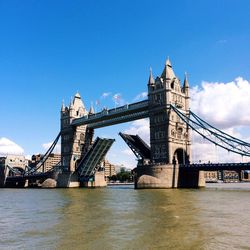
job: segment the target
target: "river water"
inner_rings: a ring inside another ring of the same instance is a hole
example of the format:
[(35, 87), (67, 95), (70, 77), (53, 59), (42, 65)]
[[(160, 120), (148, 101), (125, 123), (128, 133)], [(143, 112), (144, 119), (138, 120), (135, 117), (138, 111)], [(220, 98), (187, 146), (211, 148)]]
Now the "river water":
[(201, 189), (138, 190), (134, 190), (132, 186), (119, 186), (97, 189), (0, 189), (0, 249), (141, 249), (228, 249), (250, 249), (250, 184), (210, 184), (207, 188)]

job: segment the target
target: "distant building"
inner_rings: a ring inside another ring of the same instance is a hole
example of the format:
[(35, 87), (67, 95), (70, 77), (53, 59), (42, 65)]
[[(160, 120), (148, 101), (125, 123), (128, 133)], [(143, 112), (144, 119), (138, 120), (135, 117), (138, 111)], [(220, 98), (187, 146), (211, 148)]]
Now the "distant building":
[(222, 170), (218, 171), (205, 171), (204, 175), (206, 183), (207, 182), (218, 182), (218, 180), (225, 182), (233, 182), (246, 181), (250, 181), (250, 171), (248, 170), (237, 172), (239, 171), (225, 170)]
[(237, 171), (235, 171), (223, 170), (221, 175), (222, 177), (223, 182), (238, 182), (240, 181), (240, 177), (241, 177)]
[(205, 181), (208, 182), (218, 182), (218, 172), (216, 171), (205, 171), (204, 173)]
[[(43, 166), (37, 171), (42, 172), (46, 172), (50, 170), (51, 168), (59, 163), (61, 159), (61, 154), (57, 154), (54, 153), (50, 154), (48, 158), (45, 162)], [(31, 159), (32, 160), (32, 164), (34, 167), (43, 159), (44, 155), (40, 154), (36, 154), (38, 155), (33, 155)]]
[(250, 181), (250, 171), (248, 170), (244, 171), (242, 171), (242, 180), (245, 181)]
[(28, 159), (25, 158), (25, 156), (19, 155), (6, 155), (8, 156), (0, 157), (0, 167), (6, 167), (7, 165), (13, 168), (14, 167), (19, 168), (25, 170), (25, 167), (28, 166)]
[(102, 163), (102, 165), (104, 169), (105, 176), (105, 180), (106, 180), (111, 177), (117, 174), (116, 173), (115, 165), (111, 164), (108, 160), (105, 159)]
[(116, 174), (117, 173), (121, 172), (121, 168), (122, 169), (126, 171), (131, 171), (131, 169), (130, 168), (126, 168), (123, 164), (119, 165), (115, 165)]
[(250, 171), (248, 170), (237, 171), (227, 170), (221, 170), (219, 171), (218, 172), (218, 180), (225, 182), (235, 182), (246, 181), (250, 181)]

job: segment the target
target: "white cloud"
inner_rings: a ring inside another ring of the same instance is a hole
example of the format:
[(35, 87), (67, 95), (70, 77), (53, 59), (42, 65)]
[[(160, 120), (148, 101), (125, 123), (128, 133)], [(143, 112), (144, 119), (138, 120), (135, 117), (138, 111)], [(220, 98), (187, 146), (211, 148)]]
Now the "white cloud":
[(138, 101), (147, 97), (148, 95), (148, 93), (147, 92), (143, 92), (139, 94), (132, 100), (134, 101)]
[(127, 146), (126, 149), (118, 151), (116, 149), (115, 153), (116, 152), (115, 154), (114, 151), (109, 151), (106, 157), (111, 163), (117, 165), (121, 166), (122, 165), (128, 168), (132, 169), (136, 167), (137, 163), (136, 157), (135, 156), (131, 150)]
[(227, 40), (225, 39), (220, 39), (222, 40), (218, 40), (217, 43), (219, 44), (223, 44), (227, 43)]
[[(46, 151), (47, 151), (52, 144), (54, 142), (50, 142), (42, 144), (43, 149)], [(60, 143), (57, 143), (57, 144), (54, 149), (53, 152), (60, 153), (61, 147)]]
[(121, 94), (119, 93), (117, 93), (113, 95), (112, 100), (114, 101), (115, 105), (124, 105), (125, 103), (124, 99), (123, 99)]
[[(243, 156), (228, 151), (218, 146), (216, 146), (205, 139), (204, 139), (196, 133), (192, 131), (192, 162), (197, 163), (200, 161), (203, 163), (207, 163), (209, 161), (213, 163), (224, 162), (240, 162), (244, 161), (245, 162), (249, 161), (249, 157), (241, 157)], [(224, 132), (226, 132), (231, 135), (238, 138), (242, 138), (242, 137), (237, 130), (233, 128), (231, 129)]]
[(121, 152), (125, 155), (129, 156), (133, 156), (134, 155), (131, 149), (129, 148), (124, 150)]
[(141, 120), (137, 120), (131, 123), (131, 127), (130, 125), (129, 129), (125, 130), (125, 133), (130, 134), (136, 135), (137, 134), (147, 143), (149, 144), (150, 140), (149, 122), (149, 119), (139, 119)]
[(105, 99), (106, 98), (112, 94), (111, 92), (104, 92), (103, 94), (102, 92), (101, 98)]
[(14, 154), (21, 155), (24, 153), (24, 149), (20, 146), (18, 145), (14, 142), (8, 139), (8, 138), (3, 137), (1, 138), (0, 139), (0, 155)]
[(192, 148), (192, 162), (197, 164), (200, 160), (202, 163), (213, 162), (211, 163), (216, 163), (221, 162), (219, 163), (228, 162), (249, 162), (249, 157), (242, 157), (241, 155), (230, 152), (221, 148), (210, 143), (205, 142), (203, 143), (193, 143)]
[[(235, 137), (245, 141), (249, 141), (250, 132), (242, 134), (243, 128), (250, 125), (250, 101), (250, 82), (238, 76), (234, 81), (226, 83), (208, 82), (203, 81), (201, 87), (195, 87), (191, 89), (191, 110), (200, 117), (208, 122), (212, 125)], [(193, 132), (193, 144), (192, 142), (193, 160), (197, 161), (201, 160), (207, 162), (207, 161), (218, 162), (234, 162), (249, 161), (249, 158), (245, 157), (242, 160), (242, 157), (233, 153), (229, 153), (225, 150), (214, 145), (204, 140)]]
[(211, 124), (216, 127), (223, 128), (229, 128), (242, 125), (248, 126), (250, 123), (250, 81), (245, 80), (241, 77), (237, 77), (234, 81), (226, 83), (210, 82), (202, 82), (201, 88), (197, 87), (191, 89), (191, 110), (199, 116), (203, 118)]

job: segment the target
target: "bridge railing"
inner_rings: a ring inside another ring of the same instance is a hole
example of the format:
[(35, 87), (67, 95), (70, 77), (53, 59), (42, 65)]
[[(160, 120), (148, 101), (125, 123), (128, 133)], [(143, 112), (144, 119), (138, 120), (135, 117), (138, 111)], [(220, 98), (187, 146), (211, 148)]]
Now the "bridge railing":
[(144, 100), (144, 101), (133, 103), (132, 104), (128, 104), (115, 108), (108, 110), (107, 109), (108, 113), (108, 114), (112, 115), (113, 114), (117, 114), (121, 112), (124, 112), (126, 110), (131, 110), (129, 111), (136, 110), (139, 108), (147, 106), (148, 102), (148, 100)]

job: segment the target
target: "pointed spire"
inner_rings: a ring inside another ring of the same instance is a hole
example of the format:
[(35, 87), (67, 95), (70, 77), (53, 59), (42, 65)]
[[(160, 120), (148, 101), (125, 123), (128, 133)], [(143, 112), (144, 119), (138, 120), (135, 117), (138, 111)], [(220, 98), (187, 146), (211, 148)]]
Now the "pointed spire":
[(80, 94), (77, 90), (77, 93), (75, 95), (76, 98), (81, 98)]
[(62, 102), (61, 111), (64, 112), (65, 110), (64, 100), (62, 100)]
[(187, 72), (185, 72), (185, 76), (184, 80), (183, 89), (189, 88), (188, 77), (187, 76)]
[(169, 57), (168, 57), (165, 63), (165, 66), (161, 76), (164, 79), (172, 79), (176, 77), (172, 68), (172, 67)]
[(91, 108), (90, 106), (89, 114), (94, 114), (95, 113), (93, 105), (93, 103), (91, 103)]
[(70, 107), (68, 108), (73, 109), (74, 108), (73, 105), (73, 98), (71, 96)]
[(166, 62), (165, 61), (165, 65), (171, 66), (169, 67), (173, 67), (172, 66), (168, 55)]
[(148, 82), (148, 85), (154, 85), (155, 81), (153, 77), (152, 70), (151, 66), (150, 69), (150, 74)]

